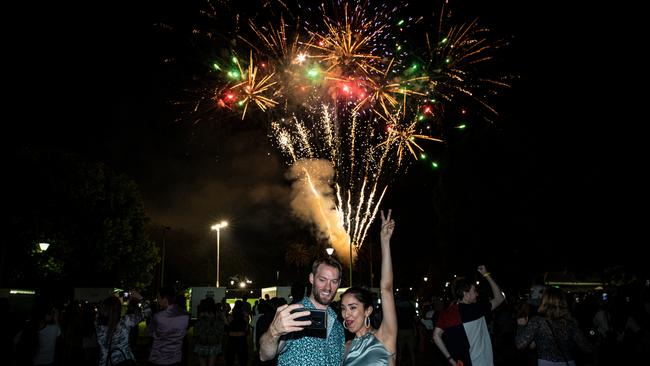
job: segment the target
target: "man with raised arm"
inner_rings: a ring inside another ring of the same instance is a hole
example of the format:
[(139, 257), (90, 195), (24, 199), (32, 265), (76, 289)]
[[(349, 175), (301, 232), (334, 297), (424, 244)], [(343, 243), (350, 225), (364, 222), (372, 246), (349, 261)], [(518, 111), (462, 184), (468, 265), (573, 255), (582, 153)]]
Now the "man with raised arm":
[(454, 283), (453, 290), (456, 301), (441, 313), (433, 333), (433, 339), (435, 343), (451, 365), (457, 365), (457, 361), (462, 361), (463, 366), (493, 366), (493, 359), (492, 346), (487, 326), (486, 317), (504, 301), (504, 295), (483, 264), (476, 269), (486, 279), (490, 286), (494, 297), (488, 302), (478, 302), (478, 293), (472, 280), (465, 278), (459, 278)]

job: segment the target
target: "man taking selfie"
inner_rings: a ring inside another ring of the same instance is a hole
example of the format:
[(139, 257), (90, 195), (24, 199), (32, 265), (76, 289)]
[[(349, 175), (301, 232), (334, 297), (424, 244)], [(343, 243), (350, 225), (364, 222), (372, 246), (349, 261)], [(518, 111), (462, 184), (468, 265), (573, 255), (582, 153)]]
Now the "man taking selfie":
[[(330, 306), (340, 285), (342, 270), (341, 263), (330, 257), (314, 261), (309, 278), (312, 288), (310, 296), (295, 304), (280, 306), (277, 310), (274, 318), (267, 332), (263, 334), (260, 340), (260, 360), (266, 361), (278, 356), (278, 366), (314, 365), (333, 366), (339, 366), (344, 352), (344, 332), (342, 324), (337, 321), (337, 314)], [(302, 317), (309, 316), (312, 309), (325, 310), (327, 319), (322, 322), (316, 319), (315, 324), (310, 320), (297, 320)], [(326, 325), (326, 329), (318, 329), (319, 324)]]

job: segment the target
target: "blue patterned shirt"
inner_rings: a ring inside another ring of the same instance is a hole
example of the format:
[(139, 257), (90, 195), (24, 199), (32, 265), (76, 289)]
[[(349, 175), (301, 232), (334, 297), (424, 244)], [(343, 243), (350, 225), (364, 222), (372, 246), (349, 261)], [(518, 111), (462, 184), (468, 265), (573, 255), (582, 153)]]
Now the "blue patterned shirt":
[[(278, 366), (304, 366), (308, 365), (329, 366), (339, 366), (343, 357), (345, 340), (344, 331), (341, 323), (337, 321), (337, 313), (330, 307), (327, 308), (328, 320), (327, 338), (312, 337), (304, 334), (305, 331), (293, 333), (283, 337), (286, 342), (278, 357)], [(307, 309), (316, 309), (307, 296), (300, 303)]]

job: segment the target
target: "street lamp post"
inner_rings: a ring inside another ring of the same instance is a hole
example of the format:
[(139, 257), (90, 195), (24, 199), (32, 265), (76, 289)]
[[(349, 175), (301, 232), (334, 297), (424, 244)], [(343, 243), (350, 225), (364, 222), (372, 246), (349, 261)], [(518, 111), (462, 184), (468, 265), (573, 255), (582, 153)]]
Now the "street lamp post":
[(350, 267), (349, 286), (352, 287), (352, 268), (353, 264), (352, 247), (352, 241), (350, 241), (349, 248), (349, 253)]
[(45, 257), (45, 253), (48, 249), (50, 245), (50, 243), (45, 242), (41, 242), (39, 243), (38, 244), (38, 249), (40, 252), (42, 257), (38, 258), (39, 266), (39, 267), (43, 267), (47, 270), (45, 272), (44, 270), (43, 278), (46, 279), (48, 275), (49, 269), (47, 263), (47, 258)]
[(374, 280), (373, 265), (372, 244), (372, 242), (368, 242), (369, 247), (370, 261), (370, 267), (369, 265), (370, 273), (370, 286), (372, 289)]
[(166, 231), (170, 230), (171, 228), (167, 226), (163, 226), (162, 237), (162, 244), (161, 263), (160, 284), (160, 288), (162, 288), (164, 284), (165, 265), (166, 249), (165, 235)]
[(217, 232), (217, 270), (216, 287), (219, 287), (220, 269), (220, 229), (225, 227), (229, 224), (225, 221), (223, 221), (218, 224), (213, 225), (210, 229), (218, 231)]

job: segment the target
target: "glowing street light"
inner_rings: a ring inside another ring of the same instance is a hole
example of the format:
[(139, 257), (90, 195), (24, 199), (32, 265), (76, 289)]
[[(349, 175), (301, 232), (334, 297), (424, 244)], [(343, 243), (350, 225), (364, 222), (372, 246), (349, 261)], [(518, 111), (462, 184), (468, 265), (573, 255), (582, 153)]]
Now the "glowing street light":
[(228, 223), (225, 221), (223, 221), (217, 224), (216, 224), (211, 227), (211, 230), (216, 231), (217, 231), (217, 272), (216, 287), (219, 287), (220, 269), (220, 229), (227, 227)]
[(334, 248), (330, 247), (329, 247), (325, 249), (327, 250), (326, 251), (329, 257), (330, 256), (333, 254), (334, 251)]
[(49, 248), (50, 244), (49, 243), (41, 242), (42, 243), (38, 243), (38, 244), (40, 251), (44, 252), (45, 251)]

